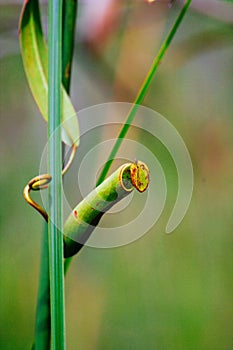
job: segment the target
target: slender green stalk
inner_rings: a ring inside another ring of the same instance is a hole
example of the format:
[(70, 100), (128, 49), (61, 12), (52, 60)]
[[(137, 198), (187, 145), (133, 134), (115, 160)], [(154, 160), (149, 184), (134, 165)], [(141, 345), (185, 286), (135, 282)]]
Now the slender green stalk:
[[(77, 12), (78, 0), (63, 0), (63, 7), (62, 30), (62, 83), (68, 94), (70, 90), (71, 71), (73, 55), (74, 44), (75, 34), (75, 28)], [(65, 276), (71, 262), (72, 258), (67, 258), (64, 262), (64, 273)]]
[(70, 85), (71, 73), (73, 52), (74, 46), (75, 28), (77, 9), (77, 0), (63, 0), (63, 8), (62, 31), (62, 82), (65, 89), (69, 94)]
[(42, 248), (41, 252), (40, 273), (39, 284), (37, 305), (36, 316), (35, 335), (35, 339), (33, 349), (38, 350), (49, 350), (50, 348), (50, 300), (49, 289), (50, 291), (49, 284), (49, 266), (48, 243), (48, 227), (47, 222), (43, 222), (43, 227)]
[(154, 60), (148, 73), (139, 91), (129, 112), (125, 122), (122, 128), (112, 149), (107, 161), (104, 166), (97, 181), (97, 186), (104, 180), (118, 151), (126, 135), (137, 112), (139, 107), (142, 103), (147, 93), (153, 78), (162, 59), (172, 40), (173, 39), (184, 16), (187, 11), (190, 4), (192, 0), (186, 0), (176, 20), (167, 36), (162, 44), (158, 53)]
[(49, 189), (49, 217), (48, 226), (49, 248), (50, 293), (51, 315), (51, 348), (54, 350), (66, 348), (65, 343), (65, 318), (64, 295), (64, 278), (63, 255), (63, 236), (60, 230), (63, 224), (62, 207), (62, 160), (61, 131), (60, 127), (61, 121), (61, 51), (62, 29), (62, 0), (49, 0), (49, 23), (48, 27), (49, 31), (48, 42), (49, 57), (48, 64), (48, 137), (48, 163), (49, 173), (53, 177)]
[[(47, 223), (44, 223), (43, 230), (40, 273), (36, 315), (35, 334), (35, 340), (32, 348), (36, 350), (49, 350), (50, 348), (51, 319), (50, 314), (50, 296), (49, 273), (48, 241), (48, 230)], [(64, 87), (68, 93), (69, 92), (71, 71), (64, 68), (65, 67), (71, 67), (73, 52), (73, 47), (76, 15), (77, 11), (77, 1), (64, 0), (63, 4), (62, 33), (62, 72), (62, 79)], [(65, 274), (72, 259), (66, 259), (64, 265), (64, 272)], [(39, 6), (38, 8), (37, 14), (39, 17)], [(35, 6), (38, 6), (38, 2)], [(38, 21), (39, 25), (40, 21)]]

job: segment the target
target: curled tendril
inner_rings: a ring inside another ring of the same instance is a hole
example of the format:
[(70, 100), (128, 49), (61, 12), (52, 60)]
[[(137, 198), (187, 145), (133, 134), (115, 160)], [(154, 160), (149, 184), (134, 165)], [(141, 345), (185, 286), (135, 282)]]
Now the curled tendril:
[(46, 221), (47, 223), (48, 221), (48, 215), (46, 211), (37, 203), (33, 200), (32, 200), (30, 196), (30, 192), (31, 190), (38, 191), (38, 190), (47, 188), (49, 183), (52, 179), (50, 175), (48, 174), (44, 174), (31, 179), (24, 189), (24, 197), (28, 204), (35, 208), (44, 218)]
[[(43, 174), (35, 177), (29, 181), (27, 185), (25, 186), (23, 194), (25, 199), (29, 205), (30, 205), (34, 208), (42, 215), (44, 219), (48, 222), (48, 215), (46, 211), (37, 203), (30, 197), (30, 190), (37, 191), (48, 188), (48, 184), (50, 183), (52, 179), (51, 175), (47, 174)], [(73, 145), (71, 151), (68, 161), (62, 170), (62, 176), (65, 174), (71, 165), (75, 155), (77, 149), (76, 145)]]

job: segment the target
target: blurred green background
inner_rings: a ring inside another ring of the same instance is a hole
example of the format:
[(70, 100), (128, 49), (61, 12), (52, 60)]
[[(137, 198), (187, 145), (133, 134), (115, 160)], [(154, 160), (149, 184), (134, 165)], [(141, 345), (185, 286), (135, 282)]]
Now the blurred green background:
[[(160, 113), (172, 122), (182, 136), (189, 150), (193, 162), (195, 181), (192, 201), (186, 216), (178, 228), (170, 235), (165, 235), (165, 226), (174, 202), (177, 184), (176, 171), (169, 156), (156, 140), (149, 145), (156, 156), (164, 161), (163, 167), (168, 179), (169, 200), (160, 219), (148, 233), (134, 243), (115, 249), (97, 249), (85, 247), (74, 260), (66, 278), (67, 350), (114, 349), (159, 349), (227, 350), (232, 348), (232, 215), (233, 209), (232, 172), (233, 48), (233, 6), (231, 2), (193, 0), (192, 6), (181, 26), (158, 71), (144, 104)], [(38, 112), (27, 85), (19, 50), (17, 27), (22, 1), (0, 1), (0, 39), (1, 43), (0, 72), (1, 135), (0, 139), (1, 161), (0, 188), (1, 201), (0, 268), (1, 277), (0, 300), (0, 348), (5, 350), (16, 349), (30, 349), (33, 339), (40, 257), (42, 218), (23, 200), (22, 191), (27, 182), (38, 173), (41, 156), (46, 140), (46, 126)], [(96, 104), (113, 101), (132, 102), (160, 44), (178, 13), (180, 2), (175, 1), (171, 7), (166, 1), (157, 1), (149, 5), (144, 0), (120, 1), (97, 1), (80, 1), (72, 80), (72, 97), (77, 110)], [(42, 2), (43, 20), (46, 24), (46, 1)], [(138, 140), (143, 143), (147, 140), (145, 135), (137, 134)], [(67, 190), (73, 192), (72, 178)], [(73, 184), (77, 181), (73, 168)]]

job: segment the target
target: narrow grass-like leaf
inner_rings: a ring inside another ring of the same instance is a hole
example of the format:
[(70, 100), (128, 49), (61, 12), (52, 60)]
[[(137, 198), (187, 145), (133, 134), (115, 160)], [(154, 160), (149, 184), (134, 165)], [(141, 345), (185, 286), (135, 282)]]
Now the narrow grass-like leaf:
[[(24, 3), (20, 18), (19, 29), (19, 35), (22, 59), (28, 82), (34, 98), (43, 117), (47, 122), (48, 118), (48, 52), (46, 42), (43, 34), (40, 16), (40, 12), (38, 0), (25, 0)], [(65, 143), (70, 146), (79, 144), (79, 128), (77, 118), (73, 118), (76, 114), (71, 101), (64, 88), (62, 86), (62, 120), (64, 122), (62, 130), (62, 138)]]
[(173, 38), (174, 37), (181, 22), (190, 5), (192, 0), (186, 0), (183, 6), (170, 31), (161, 46), (158, 53), (155, 58), (143, 83), (139, 91), (129, 112), (125, 122), (123, 126), (111, 151), (107, 161), (104, 166), (97, 181), (98, 186), (105, 178), (118, 151), (126, 135), (137, 112), (139, 107), (142, 103), (148, 91), (155, 74), (160, 63)]
[[(77, 14), (78, 0), (63, 0), (63, 7), (62, 30), (62, 83), (68, 94), (70, 90), (71, 72), (74, 44), (75, 34), (75, 30), (76, 18)], [(65, 276), (70, 264), (73, 258), (67, 258), (64, 262), (64, 272)]]
[(50, 350), (50, 332), (51, 328), (50, 319), (50, 296), (49, 289), (50, 291), (49, 284), (49, 265), (48, 242), (48, 227), (47, 222), (43, 222), (42, 243), (41, 258), (40, 269), (40, 273), (38, 295), (36, 315), (35, 334), (35, 338), (34, 342), (33, 349), (38, 350)]
[(52, 180), (49, 186), (49, 214), (48, 218), (49, 256), (50, 286), (51, 322), (51, 346), (52, 350), (65, 349), (65, 315), (64, 292), (64, 278), (63, 255), (63, 236), (61, 231), (63, 224), (62, 201), (62, 146), (61, 131), (60, 127), (61, 123), (61, 105), (62, 101), (61, 94), (61, 76), (62, 60), (61, 51), (62, 29), (62, 0), (49, 0), (49, 7), (48, 45), (48, 113), (48, 164), (49, 172), (52, 177)]
[(71, 72), (73, 52), (74, 46), (75, 28), (77, 9), (77, 0), (63, 0), (63, 9), (62, 32), (63, 33), (62, 40), (62, 82), (65, 89), (68, 94), (69, 92), (70, 86)]

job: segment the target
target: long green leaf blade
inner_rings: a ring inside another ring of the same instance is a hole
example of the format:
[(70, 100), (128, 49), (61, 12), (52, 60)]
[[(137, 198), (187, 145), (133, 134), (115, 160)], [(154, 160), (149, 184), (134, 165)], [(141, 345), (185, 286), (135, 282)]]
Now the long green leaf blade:
[(49, 189), (49, 213), (48, 217), (49, 257), (50, 285), (51, 324), (51, 346), (52, 350), (65, 349), (65, 314), (64, 291), (64, 278), (63, 255), (63, 238), (62, 229), (63, 223), (62, 200), (62, 148), (61, 131), (60, 127), (61, 123), (61, 105), (62, 101), (61, 94), (61, 77), (62, 59), (61, 50), (62, 28), (62, 0), (49, 0), (49, 34), (48, 87), (48, 158), (49, 172), (52, 176), (52, 180)]
[(42, 246), (40, 268), (40, 273), (38, 295), (36, 315), (35, 334), (35, 338), (34, 342), (33, 349), (38, 350), (50, 350), (50, 332), (51, 328), (50, 321), (50, 310), (49, 277), (49, 265), (48, 242), (48, 226), (46, 222), (43, 223), (42, 242)]
[(73, 53), (74, 46), (75, 28), (77, 9), (77, 0), (63, 0), (63, 13), (62, 34), (63, 32), (62, 41), (62, 79), (63, 85), (67, 93), (69, 93), (70, 87), (71, 72)]
[(105, 179), (113, 161), (126, 135), (137, 112), (139, 107), (142, 103), (148, 91), (157, 69), (169, 46), (176, 33), (181, 22), (190, 5), (192, 0), (186, 0), (181, 10), (172, 27), (164, 41), (161, 46), (158, 53), (155, 58), (149, 70), (147, 75), (144, 80), (129, 112), (125, 122), (123, 126), (111, 151), (107, 161), (104, 166), (97, 181), (97, 186)]
[[(25, 0), (24, 3), (20, 18), (19, 29), (19, 35), (22, 59), (28, 82), (34, 98), (43, 117), (47, 122), (48, 118), (48, 52), (46, 42), (43, 33), (41, 23), (39, 5), (38, 0)], [(62, 121), (64, 122), (62, 130), (62, 139), (67, 145), (72, 146), (74, 143), (77, 147), (79, 143), (79, 128), (77, 118), (74, 117), (76, 113), (69, 97), (64, 88), (62, 86)]]

